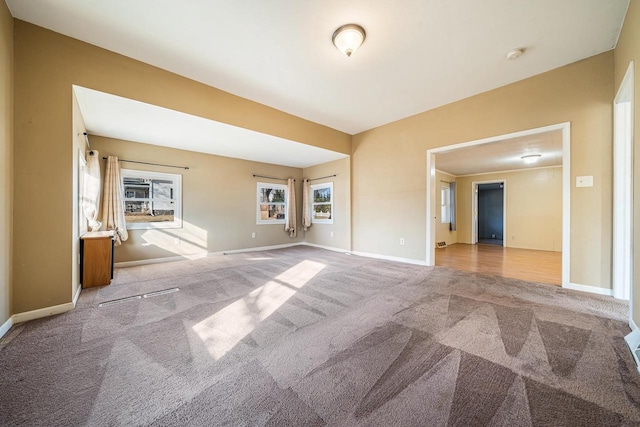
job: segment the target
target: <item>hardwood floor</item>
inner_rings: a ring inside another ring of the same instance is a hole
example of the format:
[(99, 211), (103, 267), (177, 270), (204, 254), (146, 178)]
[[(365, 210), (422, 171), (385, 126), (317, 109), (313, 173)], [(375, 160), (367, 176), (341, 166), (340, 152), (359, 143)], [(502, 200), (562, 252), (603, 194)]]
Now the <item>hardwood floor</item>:
[(473, 245), (457, 243), (441, 249), (436, 249), (436, 265), (468, 271), (484, 273), (505, 277), (550, 284), (560, 286), (562, 274), (562, 254), (558, 252), (508, 248), (492, 245), (477, 244)]

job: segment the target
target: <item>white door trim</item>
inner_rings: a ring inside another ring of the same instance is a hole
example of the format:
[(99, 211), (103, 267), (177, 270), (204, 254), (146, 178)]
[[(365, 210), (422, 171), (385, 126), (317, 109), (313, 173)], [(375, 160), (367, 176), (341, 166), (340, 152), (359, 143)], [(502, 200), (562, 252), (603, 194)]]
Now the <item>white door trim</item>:
[[(633, 197), (633, 150), (634, 128), (634, 62), (631, 61), (614, 100), (614, 175), (613, 198), (613, 238), (612, 279), (613, 297), (626, 300), (631, 299), (633, 270), (633, 247), (632, 243), (633, 229), (632, 211)], [(630, 317), (631, 315), (632, 304), (630, 304)]]
[(570, 121), (557, 124), (471, 141), (427, 150), (427, 167), (426, 186), (427, 190), (426, 205), (427, 218), (426, 237), (426, 265), (435, 266), (435, 240), (436, 220), (435, 211), (436, 205), (435, 201), (436, 181), (436, 154), (507, 139), (531, 135), (558, 130), (562, 130), (563, 152), (563, 227), (562, 260), (562, 284), (565, 288), (570, 282), (570, 196), (571, 183), (570, 154)]
[(478, 199), (477, 186), (480, 184), (487, 184), (498, 183), (503, 184), (503, 247), (506, 247), (507, 237), (507, 219), (507, 179), (499, 179), (501, 180), (479, 181), (472, 181), (472, 209), (471, 222), (472, 220), (471, 230), (472, 234), (471, 239), (472, 244), (478, 244), (478, 226), (479, 228), (478, 219)]

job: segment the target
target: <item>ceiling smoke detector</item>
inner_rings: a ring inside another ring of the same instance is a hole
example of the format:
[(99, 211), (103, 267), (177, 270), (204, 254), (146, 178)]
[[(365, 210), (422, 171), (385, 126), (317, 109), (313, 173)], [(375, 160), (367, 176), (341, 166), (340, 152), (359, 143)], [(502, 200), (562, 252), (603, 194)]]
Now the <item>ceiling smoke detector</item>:
[(510, 50), (506, 54), (506, 58), (509, 60), (514, 60), (520, 57), (525, 52), (525, 48), (518, 48)]

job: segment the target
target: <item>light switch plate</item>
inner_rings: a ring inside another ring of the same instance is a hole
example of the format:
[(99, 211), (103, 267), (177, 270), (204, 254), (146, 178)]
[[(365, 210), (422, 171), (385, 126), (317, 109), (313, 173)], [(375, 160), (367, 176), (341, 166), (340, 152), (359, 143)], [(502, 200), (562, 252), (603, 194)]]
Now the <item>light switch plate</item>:
[(593, 187), (593, 176), (579, 176), (577, 177), (576, 178), (576, 187)]

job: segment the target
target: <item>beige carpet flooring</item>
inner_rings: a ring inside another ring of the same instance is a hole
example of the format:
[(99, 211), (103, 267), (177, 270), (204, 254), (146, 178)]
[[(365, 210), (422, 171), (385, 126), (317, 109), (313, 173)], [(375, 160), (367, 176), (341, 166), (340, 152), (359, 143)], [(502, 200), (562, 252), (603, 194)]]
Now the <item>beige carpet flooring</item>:
[[(346, 426), (509, 426), (638, 425), (640, 421), (640, 378), (622, 337), (630, 332), (625, 320), (628, 306), (616, 300), (543, 285), (438, 267), (434, 269), (346, 255), (307, 247), (285, 249), (119, 269), (112, 286), (84, 290), (75, 311), (14, 326), (0, 342), (0, 426), (114, 426), (121, 425), (188, 426), (233, 425), (306, 426), (323, 425)], [(98, 303), (179, 286), (178, 292), (98, 307)]]

